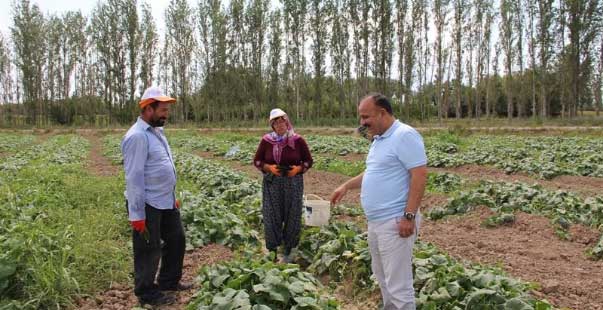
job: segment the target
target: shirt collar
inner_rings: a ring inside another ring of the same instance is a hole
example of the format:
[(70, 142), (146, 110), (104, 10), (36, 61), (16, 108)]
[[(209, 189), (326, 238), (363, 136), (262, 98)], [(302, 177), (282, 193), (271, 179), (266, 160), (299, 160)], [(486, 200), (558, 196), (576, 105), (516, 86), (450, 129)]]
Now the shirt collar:
[(139, 116), (137, 119), (137, 125), (142, 128), (142, 129), (146, 131), (151, 126)]
[(160, 132), (163, 132), (163, 127), (153, 127), (145, 121), (139, 116), (137, 120), (137, 124), (145, 131), (149, 129)]
[(384, 139), (392, 135), (393, 133), (400, 125), (401, 124), (399, 120), (395, 120), (389, 128), (381, 135), (376, 135), (374, 136), (374, 140), (377, 140)]

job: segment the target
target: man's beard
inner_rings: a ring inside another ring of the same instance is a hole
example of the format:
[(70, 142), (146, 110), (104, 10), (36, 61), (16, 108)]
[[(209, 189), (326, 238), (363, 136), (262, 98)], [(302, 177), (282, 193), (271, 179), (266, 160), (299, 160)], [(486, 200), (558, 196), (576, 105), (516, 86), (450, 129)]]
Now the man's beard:
[(166, 118), (161, 118), (153, 120), (150, 124), (153, 127), (163, 127), (163, 126), (165, 123)]

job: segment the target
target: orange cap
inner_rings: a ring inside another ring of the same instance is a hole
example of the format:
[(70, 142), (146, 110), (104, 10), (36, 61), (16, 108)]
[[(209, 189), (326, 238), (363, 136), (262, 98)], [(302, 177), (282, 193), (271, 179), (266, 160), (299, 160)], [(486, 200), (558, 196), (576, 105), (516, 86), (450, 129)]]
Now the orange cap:
[(139, 103), (140, 109), (144, 109), (148, 105), (156, 101), (167, 103), (176, 103), (176, 99), (168, 96), (165, 96), (163, 92), (158, 86), (153, 86), (146, 89)]

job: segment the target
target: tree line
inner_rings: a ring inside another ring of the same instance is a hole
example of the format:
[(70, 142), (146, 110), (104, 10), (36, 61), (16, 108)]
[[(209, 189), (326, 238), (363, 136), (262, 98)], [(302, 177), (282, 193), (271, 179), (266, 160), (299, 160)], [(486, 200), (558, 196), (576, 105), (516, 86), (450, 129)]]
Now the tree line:
[(186, 0), (171, 0), (164, 13), (164, 24), (159, 26), (149, 4), (135, 0), (101, 0), (91, 12), (69, 11), (45, 16), (36, 4), (26, 0), (14, 2), (9, 36), (0, 35), (0, 120), (4, 125), (93, 124), (101, 125), (129, 123), (137, 113), (137, 102), (144, 89), (151, 85), (160, 85), (169, 94), (178, 98), (172, 117), (179, 121), (198, 123), (214, 122), (261, 121), (272, 107), (282, 107), (296, 120), (313, 121), (356, 118), (356, 101), (368, 92), (382, 92), (392, 99), (397, 116), (405, 119), (506, 117), (511, 118), (576, 117), (582, 110), (596, 110), (597, 116), (602, 106), (603, 68), (603, 3), (599, 0), (282, 0), (277, 5), (268, 0), (201, 0), (194, 6)]

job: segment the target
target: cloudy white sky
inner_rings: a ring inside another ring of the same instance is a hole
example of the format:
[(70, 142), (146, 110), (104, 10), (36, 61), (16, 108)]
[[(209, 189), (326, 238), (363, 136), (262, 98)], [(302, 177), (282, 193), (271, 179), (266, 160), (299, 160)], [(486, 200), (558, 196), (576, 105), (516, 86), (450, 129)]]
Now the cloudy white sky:
[[(63, 12), (70, 10), (80, 11), (85, 15), (89, 15), (97, 4), (99, 0), (30, 0), (32, 4), (37, 4), (41, 10), (45, 15), (52, 14), (60, 14)], [(9, 35), (9, 28), (12, 24), (12, 15), (14, 0), (0, 0), (0, 31), (5, 35)], [(169, 4), (170, 0), (146, 0), (152, 7), (154, 16), (157, 20), (157, 26), (161, 28), (163, 25), (163, 13)], [(192, 5), (196, 5), (197, 0), (188, 0)], [(143, 1), (139, 0), (139, 3)]]

